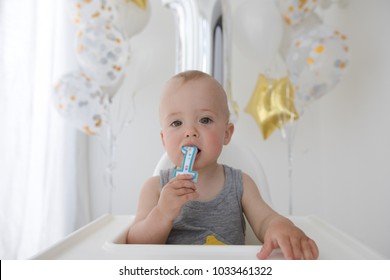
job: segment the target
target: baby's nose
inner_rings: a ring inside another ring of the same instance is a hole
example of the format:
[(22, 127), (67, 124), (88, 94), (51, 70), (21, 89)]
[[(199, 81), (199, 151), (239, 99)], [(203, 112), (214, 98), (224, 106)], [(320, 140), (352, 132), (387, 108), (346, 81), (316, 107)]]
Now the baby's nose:
[(186, 132), (185, 136), (187, 137), (185, 138), (193, 137), (197, 137), (199, 136), (198, 132), (194, 129), (188, 129)]
[(198, 137), (198, 134), (196, 133), (192, 133), (194, 134), (186, 134), (187, 139), (188, 138), (191, 137)]

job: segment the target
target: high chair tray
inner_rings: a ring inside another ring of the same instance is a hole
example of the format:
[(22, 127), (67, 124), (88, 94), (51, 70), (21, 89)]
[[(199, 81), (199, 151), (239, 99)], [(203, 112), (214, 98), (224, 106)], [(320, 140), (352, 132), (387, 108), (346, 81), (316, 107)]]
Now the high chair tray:
[[(33, 257), (32, 259), (66, 259), (70, 260), (85, 259), (177, 259), (185, 260), (206, 259), (256, 259), (256, 254), (260, 249), (261, 245), (244, 245), (240, 246), (232, 245), (227, 246), (199, 245), (139, 245), (125, 244), (125, 240), (126, 232), (134, 217), (131, 215), (105, 215), (74, 232), (63, 240)], [(382, 256), (355, 239), (315, 216), (308, 216), (306, 217), (289, 217), (293, 222), (307, 233), (312, 238), (316, 241), (320, 251), (320, 259), (331, 259), (335, 260), (346, 259), (386, 259)], [(279, 249), (270, 256), (271, 259), (284, 259)]]

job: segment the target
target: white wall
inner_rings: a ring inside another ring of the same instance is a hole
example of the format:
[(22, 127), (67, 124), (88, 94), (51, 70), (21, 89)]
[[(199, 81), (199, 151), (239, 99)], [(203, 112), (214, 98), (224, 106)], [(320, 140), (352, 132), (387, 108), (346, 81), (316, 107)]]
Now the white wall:
[[(294, 215), (318, 215), (390, 258), (390, 220), (389, 216), (390, 210), (390, 174), (389, 170), (390, 147), (390, 113), (388, 109), (390, 102), (390, 56), (388, 52), (390, 45), (389, 17), (390, 1), (355, 1), (350, 1), (348, 9), (340, 9), (336, 6), (320, 13), (326, 24), (336, 27), (348, 34), (351, 58), (348, 71), (336, 88), (310, 106), (299, 121), (294, 147), (293, 171), (294, 189)], [(152, 10), (150, 22), (144, 31), (132, 39), (133, 52), (141, 51), (148, 52), (152, 65), (145, 74), (147, 81), (136, 97), (136, 114), (133, 123), (119, 135), (116, 162), (117, 166), (114, 176), (116, 188), (113, 197), (113, 214), (127, 214), (136, 212), (138, 193), (143, 183), (152, 173), (155, 165), (163, 152), (159, 136), (158, 107), (159, 93), (164, 81), (174, 74), (175, 61), (175, 42), (174, 23), (171, 11), (161, 5), (160, 0), (151, 0)], [(283, 214), (288, 212), (287, 148), (279, 132), (272, 134), (268, 140), (264, 141), (253, 119), (243, 111), (254, 88), (258, 74), (257, 65), (243, 55), (234, 45), (233, 50), (232, 74), (233, 94), (241, 110), (235, 133), (236, 140), (251, 148), (261, 160), (269, 181), (274, 208)], [(104, 185), (105, 156), (97, 138), (90, 138), (90, 153), (91, 209), (94, 219), (108, 211), (108, 189)], [(128, 72), (124, 85), (118, 94), (126, 94), (134, 87), (132, 79), (135, 75), (134, 69)], [(233, 8), (238, 6), (240, 1), (231, 0)]]

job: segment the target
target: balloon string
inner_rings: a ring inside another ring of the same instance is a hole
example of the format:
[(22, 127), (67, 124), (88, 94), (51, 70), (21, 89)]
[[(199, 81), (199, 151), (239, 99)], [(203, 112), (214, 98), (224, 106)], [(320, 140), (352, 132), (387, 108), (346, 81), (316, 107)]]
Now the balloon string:
[[(135, 90), (131, 96), (131, 102), (124, 102), (124, 99), (119, 101), (118, 117), (122, 116), (124, 110), (126, 110), (125, 116), (122, 121), (118, 120), (120, 123), (118, 131), (114, 133), (113, 118), (113, 113), (112, 106), (109, 107), (107, 111), (107, 119), (106, 148), (104, 149), (107, 159), (107, 164), (105, 172), (105, 178), (106, 186), (109, 192), (108, 209), (108, 213), (111, 214), (113, 209), (113, 194), (115, 190), (114, 177), (114, 171), (116, 167), (115, 161), (115, 157), (117, 145), (117, 140), (119, 136), (123, 131), (123, 129), (127, 126), (133, 121), (135, 114), (136, 107), (135, 102), (136, 91)], [(124, 106), (124, 104), (129, 103), (132, 107), (132, 111), (128, 106)]]
[(288, 174), (289, 194), (289, 208), (288, 208), (290, 217), (292, 214), (293, 216), (293, 200), (294, 196), (293, 175), (293, 143), (294, 139), (295, 124), (290, 123), (289, 127), (286, 130), (286, 136), (287, 150), (288, 168), (287, 166)]
[(108, 212), (110, 215), (112, 212), (112, 201), (114, 189), (113, 174), (115, 168), (115, 164), (114, 159), (116, 147), (116, 139), (112, 131), (112, 126), (110, 122), (108, 123), (107, 132), (107, 158), (108, 160), (105, 173), (106, 175), (106, 187), (107, 185), (109, 191)]
[[(294, 164), (293, 147), (294, 141), (296, 128), (297, 124), (296, 115), (292, 114), (278, 114), (279, 127), (281, 132), (281, 136), (284, 141), (286, 141), (287, 151), (287, 164), (288, 186), (288, 213), (290, 216), (293, 215), (294, 209), (294, 196), (293, 173), (293, 162)], [(296, 107), (297, 99), (294, 100), (294, 96), (287, 85), (285, 93), (285, 97), (287, 108), (292, 108)], [(299, 118), (302, 116), (298, 113)]]
[[(119, 136), (122, 132), (124, 128), (131, 124), (134, 119), (134, 117), (136, 114), (136, 109), (135, 98), (138, 92), (135, 89), (131, 95), (131, 99), (130, 102), (125, 102), (125, 100), (121, 100), (120, 104), (119, 105), (119, 112), (118, 117), (122, 116), (122, 113), (125, 109), (126, 112), (124, 117), (120, 125), (116, 134), (116, 136)], [(131, 108), (131, 110), (129, 110), (130, 108), (124, 108), (128, 106), (122, 106), (127, 103), (130, 103)]]
[[(297, 122), (292, 114), (289, 118), (287, 115), (279, 116), (279, 122), (282, 139), (286, 141), (287, 149), (287, 164), (288, 186), (288, 191), (289, 195), (288, 204), (288, 212), (290, 216), (293, 215), (294, 201), (294, 196), (293, 175), (293, 166), (294, 160), (293, 151), (293, 147), (295, 135), (297, 124)], [(289, 102), (293, 102), (291, 96), (288, 96), (287, 100), (289, 100)]]

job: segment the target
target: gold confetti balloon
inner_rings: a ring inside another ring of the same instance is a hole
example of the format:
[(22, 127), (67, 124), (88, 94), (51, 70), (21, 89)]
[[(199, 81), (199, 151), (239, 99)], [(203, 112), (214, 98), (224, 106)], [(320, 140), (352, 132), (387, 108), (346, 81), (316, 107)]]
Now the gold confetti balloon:
[(283, 18), (288, 25), (295, 25), (305, 20), (315, 9), (319, 5), (319, 0), (277, 0), (278, 6)]
[(108, 86), (116, 84), (124, 73), (127, 64), (129, 59), (129, 49), (128, 42), (125, 38), (122, 32), (111, 23), (105, 23), (101, 24), (84, 26), (77, 34), (76, 57), (83, 71), (94, 80), (98, 81), (101, 86)]
[(261, 74), (260, 74), (255, 88), (253, 92), (252, 96), (245, 109), (245, 112), (249, 113), (255, 120), (265, 140), (276, 130), (282, 128), (287, 123), (298, 119), (299, 116), (294, 104), (294, 95), (292, 86), (288, 78), (284, 77), (280, 79), (274, 79)]
[(296, 97), (304, 104), (308, 104), (320, 98), (330, 91), (340, 80), (348, 64), (348, 58), (349, 48), (347, 44), (347, 37), (339, 31), (322, 25), (312, 29), (293, 40), (290, 47), (287, 55), (286, 64), (290, 80), (293, 86)]
[(70, 0), (69, 4), (70, 6), (70, 11), (71, 17), (74, 23), (82, 25), (89, 24), (89, 25), (93, 24), (102, 23), (114, 20), (116, 14), (115, 5), (115, 1), (105, 0)]
[(72, 125), (83, 132), (89, 135), (94, 135), (98, 134), (103, 126), (106, 122), (106, 109), (108, 102), (106, 96), (100, 89), (99, 85), (82, 72), (76, 71), (63, 75), (54, 87), (53, 100), (55, 107), (61, 116)]
[(72, 21), (80, 26), (87, 25), (92, 25), (106, 23), (108, 22), (113, 24), (121, 30), (129, 38), (138, 33), (145, 27), (149, 20), (150, 16), (150, 3), (146, 0), (69, 0), (69, 9)]

